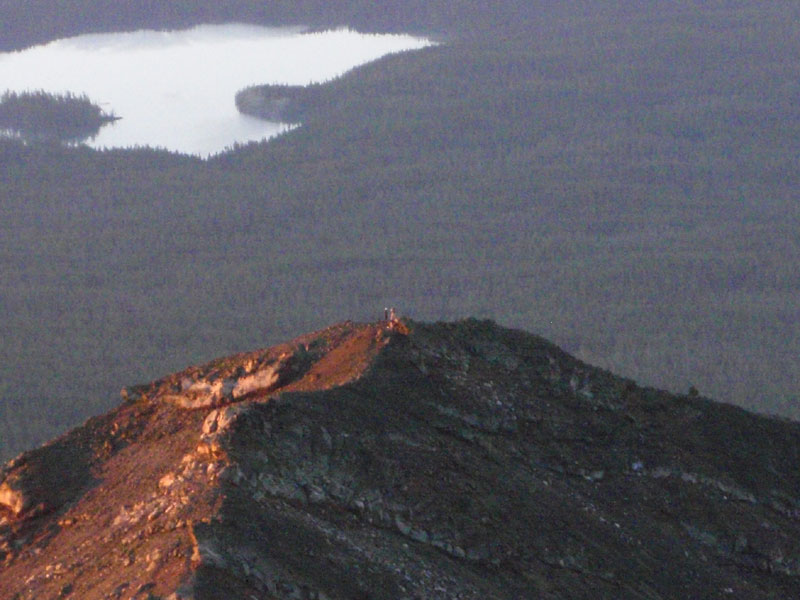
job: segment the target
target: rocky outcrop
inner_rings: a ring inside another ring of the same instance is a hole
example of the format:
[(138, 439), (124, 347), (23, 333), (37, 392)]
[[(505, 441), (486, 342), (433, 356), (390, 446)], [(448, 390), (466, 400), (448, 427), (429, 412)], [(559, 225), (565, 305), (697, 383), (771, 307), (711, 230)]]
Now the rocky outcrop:
[(185, 376), (180, 383), (179, 393), (163, 395), (163, 399), (184, 408), (211, 408), (240, 400), (249, 395), (256, 394), (267, 394), (288, 382), (292, 376), (297, 374), (292, 361), (293, 355), (285, 353), (274, 362), (264, 365), (248, 364), (241, 375), (225, 376), (219, 373), (197, 379)]
[(0, 506), (4, 506), (16, 516), (22, 513), (27, 505), (30, 505), (30, 500), (27, 498), (22, 490), (14, 489), (13, 482), (6, 479), (0, 486)]
[[(410, 598), (789, 598), (800, 594), (800, 425), (761, 417), (701, 398), (679, 397), (646, 388), (581, 363), (541, 338), (470, 319), (454, 324), (385, 323), (339, 325), (274, 348), (225, 358), (127, 391), (127, 402), (113, 412), (10, 464), (3, 470), (0, 518), (0, 597), (161, 598), (170, 600), (213, 598), (389, 599)], [(83, 474), (54, 496), (47, 489), (67, 469), (46, 470), (44, 464), (79, 447)]]
[(93, 481), (90, 472), (91, 453), (88, 449), (65, 440), (57, 440), (52, 443), (10, 461), (0, 472), (0, 511), (4, 510), (17, 518), (29, 519), (58, 509), (82, 493)]

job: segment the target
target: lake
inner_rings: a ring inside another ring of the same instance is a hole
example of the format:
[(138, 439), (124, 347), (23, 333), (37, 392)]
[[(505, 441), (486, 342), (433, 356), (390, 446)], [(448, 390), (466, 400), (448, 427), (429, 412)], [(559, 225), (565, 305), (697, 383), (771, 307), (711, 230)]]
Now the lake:
[(85, 35), (55, 41), (18, 52), (0, 53), (0, 91), (43, 90), (54, 93), (85, 94), (107, 112), (113, 112), (122, 119), (103, 127), (95, 138), (87, 143), (96, 148), (151, 146), (204, 157), (221, 152), (234, 144), (270, 138), (286, 130), (289, 125), (265, 121), (240, 114), (234, 104), (235, 93), (246, 86), (257, 84), (279, 84), (302, 85), (329, 80), (359, 65), (390, 53), (421, 48), (430, 45), (430, 41), (412, 36), (363, 34), (347, 29), (308, 33), (299, 28), (274, 28), (237, 24), (200, 26), (180, 31), (141, 31), (122, 33)]

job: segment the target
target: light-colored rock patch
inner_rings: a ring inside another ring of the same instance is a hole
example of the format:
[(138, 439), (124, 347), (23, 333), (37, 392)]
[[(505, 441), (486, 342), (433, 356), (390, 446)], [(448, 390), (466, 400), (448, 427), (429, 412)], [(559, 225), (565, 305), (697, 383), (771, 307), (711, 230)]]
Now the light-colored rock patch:
[(279, 379), (279, 368), (280, 364), (273, 364), (250, 375), (240, 378), (236, 383), (232, 391), (233, 398), (237, 399), (248, 394), (262, 389), (266, 390), (270, 389), (278, 383)]
[(4, 505), (16, 515), (22, 512), (25, 507), (26, 503), (24, 495), (18, 490), (13, 489), (7, 482), (3, 482), (0, 486), (0, 505)]

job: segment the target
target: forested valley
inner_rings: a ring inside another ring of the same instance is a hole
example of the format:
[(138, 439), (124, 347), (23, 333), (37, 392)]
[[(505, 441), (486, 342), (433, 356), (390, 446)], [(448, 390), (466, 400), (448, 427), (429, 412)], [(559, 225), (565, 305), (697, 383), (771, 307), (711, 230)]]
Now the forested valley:
[[(120, 402), (117, 390), (220, 355), (262, 347), (344, 319), (375, 320), (389, 304), (415, 319), (432, 320), (477, 316), (542, 334), (580, 358), (646, 384), (684, 393), (693, 385), (701, 394), (763, 412), (800, 419), (800, 311), (797, 300), (800, 284), (800, 8), (794, 2), (633, 2), (621, 8), (612, 3), (518, 3), (502, 0), (485, 12), (450, 1), (367, 3), (154, 2), (147, 14), (140, 4), (81, 0), (67, 16), (52, 0), (0, 1), (0, 37), (7, 49), (78, 31), (191, 24), (199, 19), (357, 26), (365, 30), (425, 30), (442, 43), (428, 49), (386, 57), (312, 90), (302, 111), (303, 125), (270, 142), (242, 145), (206, 161), (151, 149), (102, 150), (0, 139), (0, 458), (6, 458)], [(60, 15), (38, 30), (32, 24), (42, 14)]]

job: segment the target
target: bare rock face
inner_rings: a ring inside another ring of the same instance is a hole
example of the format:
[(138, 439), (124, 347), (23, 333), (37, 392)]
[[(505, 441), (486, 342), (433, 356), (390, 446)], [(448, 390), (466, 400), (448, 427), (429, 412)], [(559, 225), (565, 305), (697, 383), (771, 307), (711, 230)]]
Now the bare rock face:
[(242, 399), (247, 395), (257, 393), (266, 394), (279, 387), (291, 378), (292, 370), (288, 360), (289, 354), (284, 354), (275, 362), (265, 365), (258, 365), (258, 370), (253, 370), (255, 365), (248, 363), (245, 367), (242, 375), (216, 373), (197, 379), (186, 377), (181, 380), (179, 393), (165, 395), (164, 399), (183, 408), (211, 408)]
[(20, 515), (26, 506), (30, 504), (29, 499), (25, 497), (24, 493), (20, 490), (14, 488), (13, 481), (4, 481), (0, 487), (0, 505), (4, 506), (16, 516)]
[(639, 386), (579, 362), (541, 338), (470, 319), (460, 323), (427, 325), (411, 322), (339, 325), (271, 349), (224, 358), (126, 391), (123, 406), (8, 464), (0, 473), (0, 598), (157, 598), (175, 600), (223, 598), (377, 599), (430, 598), (800, 598), (800, 425), (757, 416), (700, 398), (678, 397)]
[(16, 518), (28, 519), (57, 510), (65, 504), (81, 494), (92, 482), (90, 470), (92, 449), (87, 446), (87, 439), (68, 440), (62, 438), (52, 442), (47, 446), (22, 455), (8, 463), (0, 472), (0, 511), (4, 510)]

